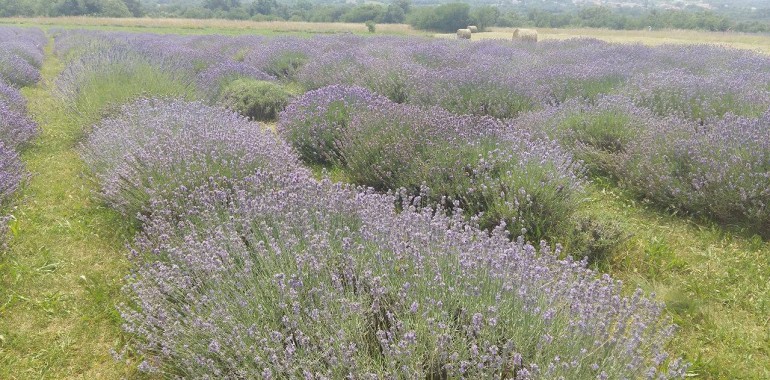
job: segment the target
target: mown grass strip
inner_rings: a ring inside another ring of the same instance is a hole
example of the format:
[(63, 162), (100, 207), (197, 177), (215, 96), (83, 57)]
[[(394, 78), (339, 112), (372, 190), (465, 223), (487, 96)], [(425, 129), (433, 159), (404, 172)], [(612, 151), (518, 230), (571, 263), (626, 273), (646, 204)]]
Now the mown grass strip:
[(65, 378), (108, 379), (133, 377), (135, 366), (114, 360), (109, 351), (123, 340), (120, 317), (114, 306), (121, 300), (120, 291), (122, 280), (129, 270), (125, 255), (125, 244), (133, 232), (118, 214), (102, 205), (95, 195), (95, 185), (84, 174), (84, 166), (76, 149), (83, 127), (52, 94), (55, 76), (62, 70), (62, 64), (52, 53), (52, 44), (46, 50), (46, 60), (42, 69), (43, 79), (38, 86), (23, 90), (29, 101), (29, 113), (41, 126), (41, 137), (21, 156), (33, 176), (23, 191), (20, 204), (14, 214), (17, 219), (13, 226), (14, 236), (11, 249), (0, 258), (0, 379), (61, 379)]
[(606, 269), (615, 278), (623, 280), (629, 290), (640, 287), (647, 292), (655, 292), (679, 327), (672, 344), (671, 351), (682, 355), (693, 364), (689, 372), (702, 379), (770, 379), (770, 243), (744, 232), (666, 212), (638, 200), (613, 186), (600, 184), (593, 188), (587, 211), (601, 221), (618, 223), (623, 230), (634, 235), (629, 242), (617, 251)]

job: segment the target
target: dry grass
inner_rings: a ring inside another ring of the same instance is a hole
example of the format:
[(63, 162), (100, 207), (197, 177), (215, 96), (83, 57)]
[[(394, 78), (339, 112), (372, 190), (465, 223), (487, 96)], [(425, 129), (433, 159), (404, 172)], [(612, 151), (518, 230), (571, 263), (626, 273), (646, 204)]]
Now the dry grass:
[[(86, 27), (134, 28), (151, 29), (167, 29), (172, 32), (180, 31), (197, 32), (210, 30), (240, 32), (242, 34), (250, 31), (259, 32), (276, 32), (333, 33), (369, 33), (365, 23), (330, 23), (271, 21), (260, 22), (243, 20), (208, 19), (204, 20), (196, 19), (140, 18), (109, 18), (87, 17), (35, 17), (33, 18), (0, 18), (0, 24), (11, 24), (35, 26)], [(418, 31), (405, 24), (377, 24), (377, 33), (392, 34), (425, 34), (424, 32)]]
[[(620, 30), (596, 29), (582, 28), (584, 29), (537, 29), (539, 40), (560, 40), (572, 38), (587, 37), (600, 39), (608, 42), (621, 43), (641, 43), (647, 45), (676, 44), (714, 44), (736, 48), (754, 50), (770, 55), (770, 35), (727, 32), (711, 32), (688, 30), (634, 30), (630, 31)], [(513, 34), (514, 28), (490, 28), (489, 31), (474, 34), (472, 39), (503, 39), (510, 40)], [(454, 34), (437, 34), (436, 37), (443, 38), (453, 38)]]

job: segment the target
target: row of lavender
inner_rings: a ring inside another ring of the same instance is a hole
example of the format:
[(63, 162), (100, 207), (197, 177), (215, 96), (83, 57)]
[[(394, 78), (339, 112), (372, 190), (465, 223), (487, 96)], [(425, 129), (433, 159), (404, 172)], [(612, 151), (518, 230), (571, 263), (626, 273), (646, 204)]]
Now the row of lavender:
[(9, 217), (5, 216), (2, 212), (8, 206), (15, 193), (26, 175), (18, 155), (18, 151), (33, 138), (37, 131), (37, 126), (26, 114), (26, 100), (19, 91), (19, 87), (31, 85), (37, 82), (40, 76), (39, 68), (42, 64), (43, 54), (42, 48), (47, 40), (41, 30), (0, 27), (0, 250), (6, 245), (7, 232), (6, 228)]
[(620, 284), (548, 249), (510, 240), (503, 225), (490, 233), (440, 209), (422, 207), (420, 199), (401, 194), (400, 208), (396, 197), (312, 178), (293, 149), (264, 127), (227, 110), (179, 100), (138, 100), (96, 125), (83, 146), (84, 158), (100, 182), (105, 200), (128, 216), (138, 215), (144, 226), (133, 244), (131, 257), (135, 265), (125, 290), (130, 302), (121, 307), (126, 331), (136, 336), (136, 348), (145, 358), (139, 368), (171, 378), (505, 378), (509, 379), (550, 378), (676, 378), (684, 376), (684, 366), (663, 349), (673, 330), (659, 304), (637, 293), (632, 297), (621, 296)]
[[(551, 240), (566, 242), (565, 232), (572, 229), (573, 214), (580, 202), (584, 182), (582, 166), (554, 141), (542, 135), (493, 117), (459, 116), (437, 107), (427, 109), (395, 103), (386, 98), (359, 87), (330, 86), (306, 93), (290, 105), (280, 116), (278, 127), (280, 134), (297, 149), (304, 162), (323, 165), (332, 165), (345, 171), (348, 181), (384, 192), (398, 188), (412, 195), (419, 195), (430, 204), (444, 203), (455, 211), (477, 220), (481, 228), (490, 229), (504, 222), (513, 236), (523, 235), (530, 241)], [(591, 253), (575, 251), (575, 244), (569, 244), (571, 253), (581, 257)]]
[[(375, 38), (348, 36), (267, 39), (253, 36), (237, 37), (207, 36), (186, 37), (143, 34), (102, 34), (90, 32), (69, 32), (58, 49), (63, 54), (80, 50), (84, 39), (92, 45), (131, 51), (162, 66), (172, 61), (173, 72), (183, 76), (190, 87), (198, 87), (199, 96), (215, 103), (226, 85), (239, 78), (253, 78), (300, 86), (309, 91), (329, 85), (359, 86), (387, 97), (390, 101), (426, 108), (438, 106), (452, 113), (518, 119), (512, 124), (563, 142), (567, 150), (586, 162), (593, 172), (613, 176), (630, 189), (664, 207), (673, 207), (727, 222), (753, 226), (763, 235), (770, 235), (770, 191), (766, 185), (770, 170), (766, 113), (770, 99), (770, 58), (747, 51), (710, 46), (671, 46), (613, 45), (594, 40), (573, 40), (532, 45), (501, 41), (461, 42), (389, 37)], [(575, 144), (575, 134), (589, 134), (588, 140)]]
[[(612, 177), (628, 188), (661, 204), (711, 216), (722, 222), (749, 226), (759, 234), (770, 235), (770, 112), (755, 119), (731, 115), (702, 124), (682, 117), (659, 117), (650, 109), (638, 107), (632, 99), (622, 96), (601, 96), (591, 103), (572, 101), (540, 111), (527, 113), (507, 122), (489, 117), (457, 116), (436, 107), (428, 109), (398, 104), (359, 87), (331, 86), (306, 93), (281, 114), (279, 129), (283, 137), (297, 149), (304, 161), (341, 167), (352, 182), (382, 190), (404, 188), (416, 195), (425, 184), (432, 190), (433, 204), (445, 197), (454, 201), (470, 216), (477, 216), (482, 227), (490, 228), (505, 220), (514, 236), (520, 233), (535, 241), (555, 238), (575, 248), (581, 243), (568, 238), (574, 211), (580, 203), (584, 168), (597, 175)], [(597, 253), (572, 249), (571, 253), (583, 256)]]
[(281, 38), (205, 36), (181, 36), (117, 33), (69, 32), (58, 50), (63, 53), (81, 49), (84, 39), (93, 45), (128, 47), (152, 56), (168, 58), (198, 72), (209, 71), (202, 79), (217, 79), (226, 73), (296, 81), (309, 90), (335, 84), (354, 85), (370, 89), (399, 103), (441, 107), (458, 114), (482, 114), (502, 118), (514, 117), (523, 112), (541, 109), (574, 98), (593, 98), (599, 94), (608, 93), (627, 95), (638, 105), (652, 109), (656, 114), (682, 116), (701, 121), (731, 113), (743, 116), (757, 116), (763, 114), (770, 99), (769, 87), (770, 58), (745, 50), (729, 49), (708, 45), (669, 46), (617, 45), (589, 39), (575, 39), (564, 41), (548, 41), (534, 45), (492, 40), (473, 42), (394, 37), (324, 36), (309, 38), (289, 37)]

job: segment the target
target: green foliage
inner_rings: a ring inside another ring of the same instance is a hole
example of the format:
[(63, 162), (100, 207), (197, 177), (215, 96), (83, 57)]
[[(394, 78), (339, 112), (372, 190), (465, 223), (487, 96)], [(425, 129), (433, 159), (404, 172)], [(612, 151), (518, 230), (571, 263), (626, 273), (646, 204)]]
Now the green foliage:
[(374, 33), (376, 29), (376, 25), (374, 21), (370, 20), (369, 20), (365, 22), (365, 24), (367, 28), (370, 33)]
[(285, 108), (288, 103), (291, 96), (283, 87), (275, 83), (250, 79), (238, 79), (229, 84), (222, 92), (219, 102), (229, 108), (253, 120), (267, 121), (276, 119), (278, 114)]
[(267, 67), (265, 68), (265, 72), (276, 77), (283, 79), (293, 79), (295, 75), (304, 64), (308, 62), (309, 58), (305, 53), (288, 50), (284, 52), (273, 56), (268, 63)]
[[(127, 3), (123, 0), (61, 0), (53, 6), (52, 15), (68, 16), (95, 15), (107, 17), (129, 17), (134, 16)], [(131, 1), (131, 7), (136, 8), (136, 1)]]
[(496, 25), (499, 17), (500, 17), (500, 11), (498, 7), (488, 6), (481, 6), (473, 9), (470, 15), (470, 24), (474, 25), (478, 27), (480, 31), (484, 31), (487, 28)]
[(363, 23), (367, 21), (380, 21), (385, 13), (385, 8), (379, 5), (371, 4), (363, 4), (349, 9), (342, 17), (342, 21), (353, 23)]
[(458, 29), (468, 27), (470, 20), (470, 5), (463, 3), (450, 3), (431, 8), (416, 8), (407, 19), (407, 23), (418, 29), (438, 31), (439, 32), (453, 32)]
[(403, 8), (395, 4), (390, 4), (387, 8), (385, 12), (380, 21), (380, 22), (385, 23), (403, 23), (406, 17), (406, 13)]
[(505, 86), (489, 84), (484, 86), (473, 83), (471, 84), (458, 86), (445, 94), (437, 103), (440, 107), (457, 114), (466, 114), (487, 115), (499, 118), (512, 118), (524, 112), (535, 110), (540, 106), (534, 99), (525, 95), (513, 92)]
[(204, 0), (203, 7), (209, 9), (213, 11), (220, 10), (225, 11), (229, 11), (232, 9), (240, 7), (240, 0)]
[(574, 225), (574, 229), (569, 233), (564, 242), (565, 250), (576, 259), (581, 259), (586, 258), (589, 265), (594, 267), (605, 268), (612, 259), (612, 255), (623, 247), (633, 235), (625, 231), (617, 222), (611, 221), (602, 221), (590, 216), (581, 216), (576, 218)]
[(141, 97), (152, 97), (161, 98), (166, 97), (194, 99), (199, 97), (196, 86), (192, 81), (188, 81), (172, 72), (161, 69), (151, 63), (129, 64), (116, 63), (97, 71), (90, 73), (84, 77), (79, 91), (72, 104), (84, 123), (92, 123), (114, 111), (120, 106)]
[(597, 113), (576, 113), (565, 118), (557, 126), (557, 133), (561, 142), (570, 147), (574, 155), (584, 163), (588, 170), (594, 174), (607, 175), (617, 172), (616, 167), (618, 160), (616, 155), (624, 152), (629, 144), (637, 134), (636, 121), (629, 116), (620, 112), (610, 110)]

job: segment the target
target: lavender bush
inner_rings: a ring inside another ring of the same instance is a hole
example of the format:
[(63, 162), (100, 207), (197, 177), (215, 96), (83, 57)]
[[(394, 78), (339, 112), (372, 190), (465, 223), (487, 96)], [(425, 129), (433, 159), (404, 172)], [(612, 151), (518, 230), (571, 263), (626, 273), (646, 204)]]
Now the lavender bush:
[(315, 162), (328, 162), (344, 169), (347, 177), (355, 183), (383, 191), (404, 188), (411, 194), (418, 194), (423, 185), (433, 190), (429, 201), (435, 203), (446, 197), (460, 201), (460, 207), (469, 215), (481, 214), (481, 226), (490, 228), (505, 220), (515, 235), (525, 229), (528, 237), (534, 239), (553, 238), (571, 216), (579, 202), (577, 196), (582, 188), (580, 177), (581, 169), (557, 144), (490, 117), (456, 116), (440, 108), (424, 109), (390, 102), (360, 88), (332, 86), (306, 94), (281, 115), (279, 130), (305, 158)]
[(249, 79), (263, 81), (270, 81), (276, 78), (269, 75), (251, 66), (241, 62), (231, 61), (225, 61), (220, 63), (212, 65), (205, 70), (199, 73), (197, 78), (198, 84), (208, 100), (212, 102), (219, 100), (224, 89), (231, 83), (240, 79)]
[(6, 206), (8, 202), (19, 186), (24, 177), (22, 164), (15, 150), (0, 141), (0, 206)]
[(628, 91), (635, 100), (638, 105), (649, 108), (661, 116), (676, 116), (683, 117), (703, 123), (709, 120), (722, 117), (728, 113), (751, 117), (758, 117), (766, 111), (770, 102), (770, 92), (767, 87), (757, 86), (757, 82), (769, 80), (766, 74), (743, 73), (730, 71), (720, 72), (711, 72), (706, 75), (694, 74), (682, 69), (641, 74), (630, 80)]
[(0, 55), (0, 79), (18, 87), (27, 86), (32, 85), (38, 81), (40, 77), (39, 71), (22, 58), (16, 55)]
[(27, 86), (32, 85), (38, 81), (40, 77), (39, 69), (42, 64), (43, 53), (43, 49), (46, 39), (43, 33), (38, 29), (19, 28), (9, 27), (0, 27), (0, 81), (4, 81), (17, 87)]
[(543, 111), (527, 113), (516, 119), (515, 124), (521, 128), (526, 128), (534, 132), (541, 131), (555, 139), (575, 156), (593, 174), (618, 178), (622, 177), (630, 146), (642, 133), (655, 128), (658, 119), (654, 113), (647, 109), (636, 106), (631, 99), (621, 96), (602, 96), (592, 102), (578, 101), (570, 101), (557, 107), (549, 107)]
[(309, 92), (290, 103), (280, 115), (278, 131), (297, 151), (302, 159), (308, 162), (324, 164), (339, 163), (343, 162), (343, 157), (337, 144), (346, 129), (353, 114), (366, 108), (389, 104), (388, 99), (360, 87), (330, 86), (323, 89)]
[(37, 124), (33, 121), (23, 112), (18, 111), (23, 107), (24, 101), (21, 106), (13, 106), (0, 98), (0, 141), (4, 142), (10, 148), (18, 149), (32, 139), (37, 133)]
[(18, 89), (5, 83), (0, 79), (0, 101), (8, 107), (14, 110), (22, 112), (26, 111), (26, 100)]
[[(8, 206), (14, 194), (20, 185), (25, 176), (22, 164), (15, 150), (7, 146), (0, 140), (0, 211), (1, 212)], [(7, 242), (7, 222), (9, 218), (2, 213), (0, 215), (0, 252), (5, 249)]]
[(682, 378), (685, 367), (663, 349), (673, 330), (662, 314), (662, 306), (640, 295), (622, 297), (618, 283), (587, 270), (582, 263), (557, 259), (558, 252), (510, 241), (501, 228), (490, 234), (437, 210), (406, 205), (397, 213), (392, 196), (364, 193), (326, 181), (318, 183), (300, 174), (275, 175), (263, 172), (242, 180), (208, 184), (181, 198), (163, 200), (152, 204), (159, 211), (146, 221), (132, 254), (136, 267), (125, 290), (133, 302), (122, 308), (126, 331), (138, 336), (138, 349), (146, 358), (139, 368), (166, 377), (269, 378), (491, 378), (519, 379), (540, 378)]
[(173, 60), (160, 53), (154, 55), (142, 53), (135, 48), (118, 45), (111, 48), (86, 53), (71, 62), (56, 80), (56, 90), (58, 94), (72, 110), (82, 118), (84, 123), (92, 123), (119, 110), (120, 106), (142, 97), (165, 97), (182, 98), (190, 100), (197, 99), (199, 95), (194, 72), (189, 61), (181, 61)]
[(671, 206), (729, 223), (737, 223), (751, 228), (766, 236), (770, 236), (770, 153), (770, 112), (759, 118), (748, 118), (731, 115), (703, 126), (679, 121), (658, 123), (659, 128), (646, 131), (643, 137), (635, 142), (625, 168), (625, 175), (630, 187), (665, 206)]
[(82, 147), (84, 160), (102, 186), (102, 194), (109, 204), (129, 216), (148, 211), (147, 207), (150, 199), (165, 196), (183, 186), (191, 189), (217, 176), (241, 178), (261, 169), (278, 173), (298, 170), (299, 164), (288, 146), (280, 142), (268, 131), (233, 112), (195, 102), (152, 100), (140, 100), (123, 107), (116, 117), (104, 120), (97, 125)]

